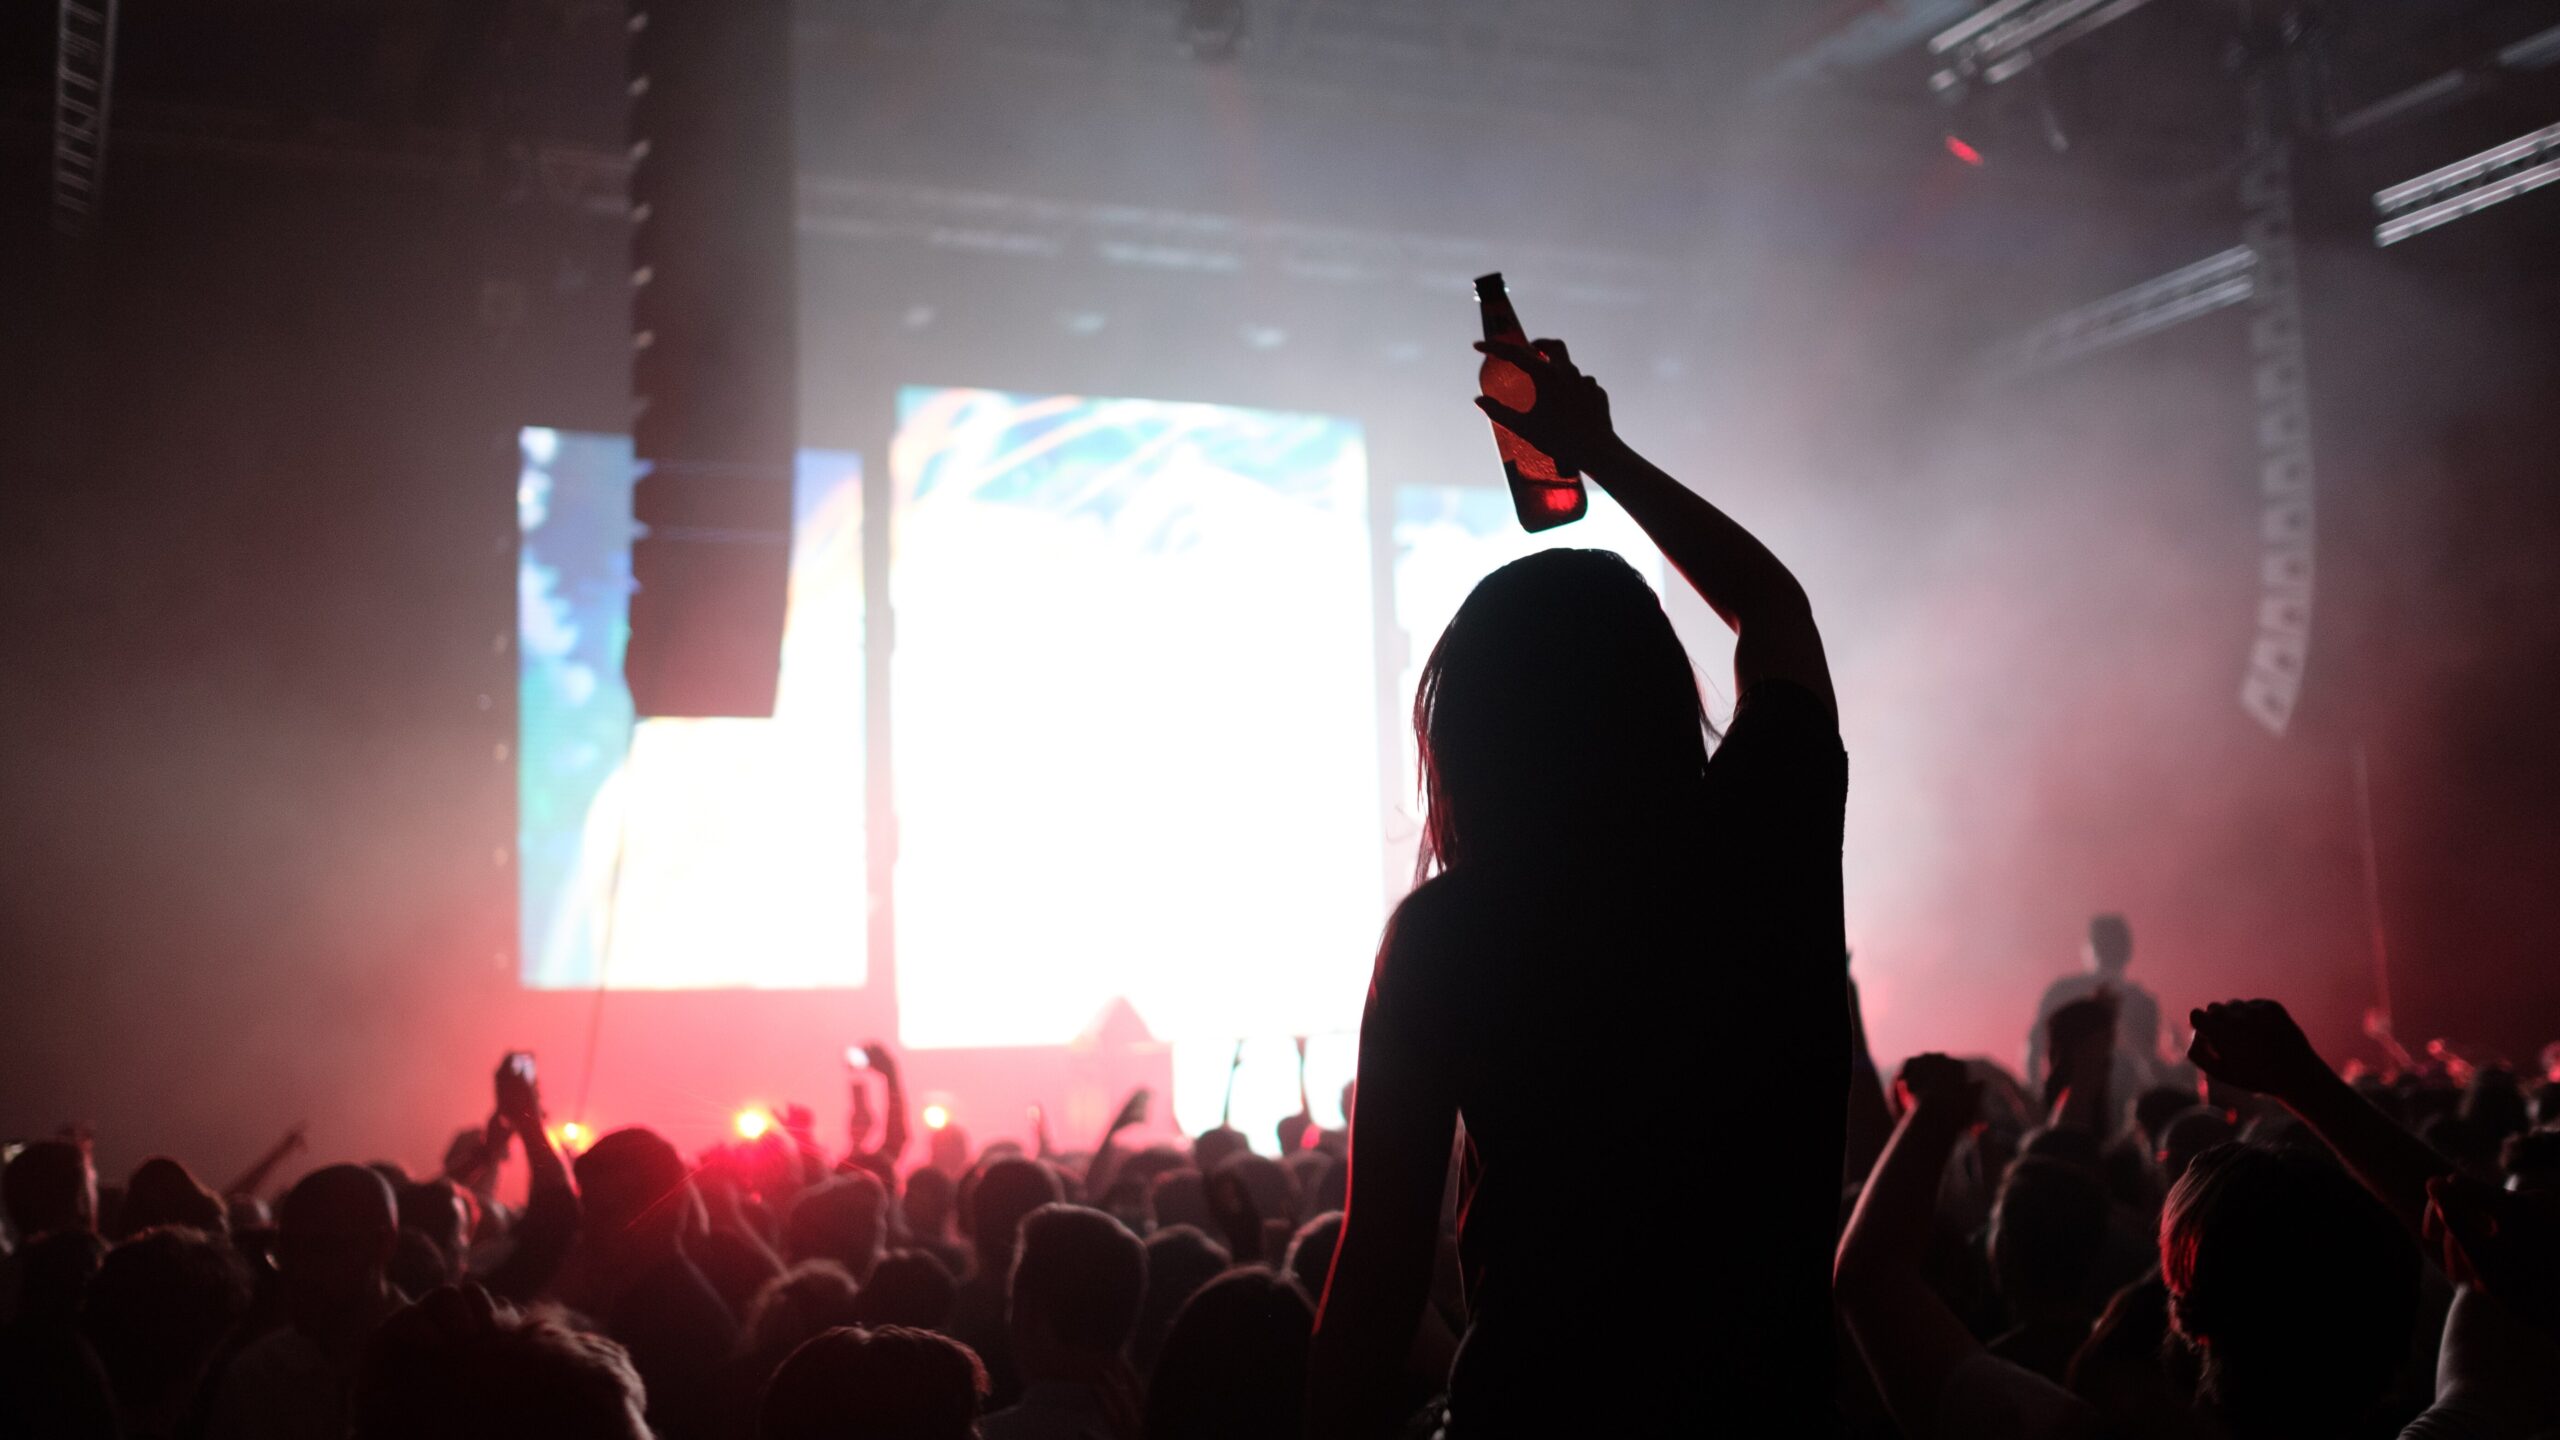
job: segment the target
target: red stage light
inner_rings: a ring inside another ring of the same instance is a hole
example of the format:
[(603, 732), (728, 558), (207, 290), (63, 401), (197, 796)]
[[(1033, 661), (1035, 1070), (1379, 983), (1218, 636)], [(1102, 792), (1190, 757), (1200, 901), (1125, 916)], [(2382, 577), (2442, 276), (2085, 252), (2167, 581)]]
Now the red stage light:
[(1948, 152), (1963, 163), (1978, 168), (1984, 165), (1984, 158), (1978, 150), (1961, 138), (1949, 133), (1944, 139), (1944, 145)]
[(938, 1103), (925, 1105), (922, 1111), (922, 1119), (927, 1129), (939, 1131), (947, 1127), (950, 1121), (950, 1112), (946, 1107)]
[(753, 1141), (762, 1137), (772, 1127), (771, 1117), (761, 1110), (750, 1108), (739, 1111), (734, 1118), (734, 1126), (737, 1133), (742, 1139)]

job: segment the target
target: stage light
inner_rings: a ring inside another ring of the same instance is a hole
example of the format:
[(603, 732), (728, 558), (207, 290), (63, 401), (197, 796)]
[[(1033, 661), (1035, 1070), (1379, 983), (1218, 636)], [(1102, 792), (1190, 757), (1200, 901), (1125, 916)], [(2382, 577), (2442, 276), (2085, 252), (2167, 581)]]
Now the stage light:
[(1974, 147), (1957, 135), (1949, 134), (1944, 137), (1944, 145), (1947, 151), (1957, 159), (1969, 166), (1979, 168), (1984, 165), (1984, 156)]
[(734, 1129), (743, 1140), (753, 1141), (759, 1139), (768, 1132), (772, 1124), (771, 1117), (762, 1110), (751, 1108), (739, 1111), (734, 1118)]
[(586, 1128), (576, 1121), (565, 1121), (558, 1128), (558, 1136), (561, 1143), (573, 1147), (582, 1146), (587, 1138)]
[(926, 1105), (921, 1112), (924, 1124), (930, 1130), (938, 1131), (948, 1127), (951, 1117), (948, 1108), (938, 1103)]

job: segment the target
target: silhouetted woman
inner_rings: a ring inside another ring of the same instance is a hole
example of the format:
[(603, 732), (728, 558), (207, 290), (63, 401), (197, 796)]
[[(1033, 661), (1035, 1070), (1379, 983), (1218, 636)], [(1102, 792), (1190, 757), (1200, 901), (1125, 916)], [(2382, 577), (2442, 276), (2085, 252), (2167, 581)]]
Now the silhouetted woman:
[(1814, 1432), (1828, 1428), (1833, 1380), (1829, 1287), (1847, 1087), (1847, 1034), (1839, 862), (1847, 772), (1824, 650), (1803, 588), (1753, 536), (1616, 438), (1604, 394), (1553, 341), (1478, 347), (1531, 373), (1539, 399), (1526, 415), (1480, 399), (1486, 413), (1614, 495), (1735, 634), (1736, 716), (1711, 758), (1697, 680), (1657, 598), (1631, 566), (1603, 551), (1547, 551), (1505, 566), (1479, 584), (1433, 649), (1414, 712), (1426, 801), (1424, 863), (1439, 869), (1399, 906), (1380, 949), (1362, 1029), (1347, 1222), (1323, 1299), (1311, 1363), (1309, 1435), (1383, 1434), (1410, 1400), (1405, 1363), (1433, 1276), (1444, 1186), (1463, 1119), (1461, 1254), (1470, 1322), (1449, 1383), (1449, 1438)]

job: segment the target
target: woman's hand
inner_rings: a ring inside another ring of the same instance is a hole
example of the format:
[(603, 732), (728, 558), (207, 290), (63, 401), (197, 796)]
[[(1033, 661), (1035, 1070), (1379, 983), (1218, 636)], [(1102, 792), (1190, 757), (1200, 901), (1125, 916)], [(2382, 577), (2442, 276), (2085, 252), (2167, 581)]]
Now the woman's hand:
[(1473, 348), (1493, 359), (1511, 364), (1529, 376), (1537, 394), (1530, 411), (1516, 411), (1485, 395), (1474, 402), (1490, 418), (1555, 461), (1559, 475), (1573, 475), (1588, 469), (1592, 460), (1617, 444), (1607, 394), (1595, 379), (1581, 373), (1572, 363), (1564, 341), (1546, 337), (1526, 346), (1504, 341), (1479, 341)]

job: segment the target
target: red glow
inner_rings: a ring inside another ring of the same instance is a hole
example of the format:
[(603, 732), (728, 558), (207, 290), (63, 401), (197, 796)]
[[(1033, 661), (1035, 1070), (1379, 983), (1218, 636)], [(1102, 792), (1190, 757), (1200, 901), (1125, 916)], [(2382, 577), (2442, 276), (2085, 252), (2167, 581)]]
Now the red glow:
[(1580, 498), (1573, 490), (1563, 487), (1557, 487), (1543, 492), (1543, 502), (1546, 508), (1557, 513), (1569, 513), (1578, 507)]
[(1974, 147), (1959, 137), (1949, 133), (1944, 140), (1945, 147), (1950, 154), (1967, 165), (1979, 168), (1985, 164), (1982, 154)]
[(761, 1138), (772, 1126), (771, 1117), (761, 1110), (750, 1108), (739, 1111), (734, 1118), (734, 1126), (737, 1134), (743, 1139), (751, 1141)]

